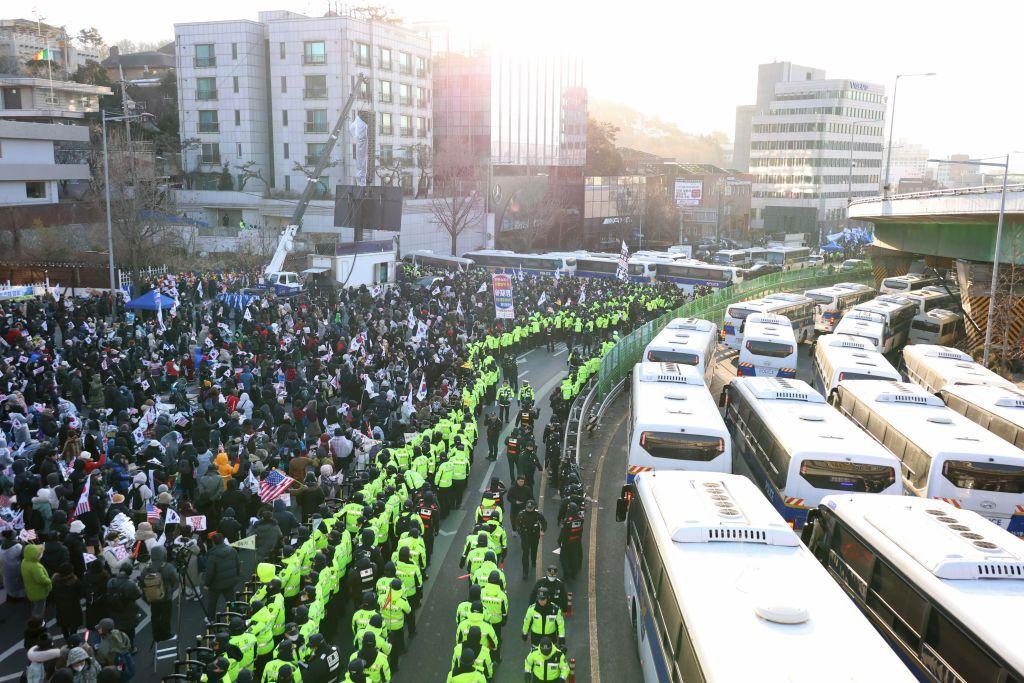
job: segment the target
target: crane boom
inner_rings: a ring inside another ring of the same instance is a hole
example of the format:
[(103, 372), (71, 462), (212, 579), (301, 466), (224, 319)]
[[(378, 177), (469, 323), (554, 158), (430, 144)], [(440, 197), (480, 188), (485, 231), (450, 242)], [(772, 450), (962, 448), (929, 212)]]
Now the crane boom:
[(314, 194), (321, 175), (328, 165), (332, 153), (361, 86), (368, 81), (361, 72), (357, 77), (352, 90), (319, 156), (291, 218), (290, 224), (286, 226), (282, 232), (274, 255), (263, 272), (268, 275), (280, 271), (289, 252), (293, 249), (294, 237), (300, 229), (303, 216)]

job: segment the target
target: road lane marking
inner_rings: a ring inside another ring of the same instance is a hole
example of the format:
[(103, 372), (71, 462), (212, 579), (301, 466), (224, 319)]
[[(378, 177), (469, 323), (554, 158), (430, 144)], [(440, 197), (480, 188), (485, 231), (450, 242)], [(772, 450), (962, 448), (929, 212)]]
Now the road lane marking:
[(531, 371), (527, 370), (524, 370), (523, 372), (519, 373), (517, 377), (520, 379), (521, 379)]
[[(592, 507), (593, 511), (589, 529), (588, 568), (588, 606), (590, 657), (590, 680), (596, 683), (600, 683), (600, 669), (598, 649), (597, 618), (596, 564), (597, 526), (597, 509)], [(609, 438), (602, 450), (598, 460), (593, 487), (595, 493), (599, 491), (603, 472), (605, 457), (616, 435), (628, 415), (624, 413), (609, 433)]]

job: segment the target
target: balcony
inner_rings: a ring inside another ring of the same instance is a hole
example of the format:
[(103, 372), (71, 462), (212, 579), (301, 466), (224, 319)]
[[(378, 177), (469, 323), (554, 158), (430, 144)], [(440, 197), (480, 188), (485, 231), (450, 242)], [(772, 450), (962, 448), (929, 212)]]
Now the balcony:
[(391, 94), (379, 93), (378, 98), (379, 103), (391, 104), (393, 101), (393, 97)]
[(400, 96), (399, 101), (400, 106), (407, 107), (412, 106), (412, 98), (409, 96)]
[(216, 66), (216, 57), (198, 57), (198, 56), (194, 58), (194, 64), (195, 68), (210, 68)]
[(314, 122), (306, 121), (304, 124), (304, 133), (325, 133), (329, 132), (329, 125), (325, 122)]
[(393, 62), (390, 60), (382, 60), (378, 59), (377, 64), (377, 68), (381, 70), (390, 71), (393, 69)]
[(425, 69), (417, 69), (415, 73), (416, 77), (421, 78), (426, 78), (427, 76), (427, 70)]
[(393, 126), (385, 126), (381, 125), (379, 129), (379, 134), (388, 136), (393, 135)]
[(218, 100), (216, 88), (211, 90), (196, 90), (196, 100)]
[(307, 100), (316, 100), (327, 99), (327, 88), (308, 88), (303, 90), (303, 98)]
[(424, 109), (428, 108), (428, 104), (427, 100), (423, 99), (416, 99), (416, 104), (415, 105), (417, 108)]
[(357, 55), (355, 59), (357, 66), (365, 67), (369, 67), (371, 61), (368, 57)]
[(400, 127), (400, 131), (399, 135), (402, 137), (412, 137), (413, 133), (413, 129), (410, 127)]
[(303, 65), (321, 65), (326, 64), (326, 55), (310, 54), (304, 54), (303, 59)]
[(416, 129), (415, 136), (418, 138), (426, 138), (427, 136), (427, 131), (424, 129)]
[(213, 122), (199, 122), (198, 127), (198, 132), (203, 133), (219, 133), (219, 122), (215, 121)]
[(399, 67), (399, 73), (403, 75), (412, 75), (412, 69), (411, 65), (405, 64), (406, 65), (400, 64)]
[(200, 154), (200, 163), (204, 164), (219, 165), (221, 162), (221, 157), (219, 153)]

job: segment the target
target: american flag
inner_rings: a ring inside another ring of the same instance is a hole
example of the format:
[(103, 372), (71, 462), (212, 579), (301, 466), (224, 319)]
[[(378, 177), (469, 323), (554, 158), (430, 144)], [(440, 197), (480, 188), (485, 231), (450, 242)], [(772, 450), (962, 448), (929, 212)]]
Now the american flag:
[(162, 516), (161, 510), (152, 504), (146, 504), (147, 522), (153, 523), (160, 520)]
[(259, 495), (260, 499), (263, 503), (268, 503), (278, 498), (284, 494), (295, 480), (279, 471), (275, 469), (270, 471), (265, 479), (260, 482), (260, 491)]
[(91, 483), (91, 478), (87, 478), (84, 486), (83, 491), (73, 512), (72, 520), (82, 514), (91, 510), (89, 499)]

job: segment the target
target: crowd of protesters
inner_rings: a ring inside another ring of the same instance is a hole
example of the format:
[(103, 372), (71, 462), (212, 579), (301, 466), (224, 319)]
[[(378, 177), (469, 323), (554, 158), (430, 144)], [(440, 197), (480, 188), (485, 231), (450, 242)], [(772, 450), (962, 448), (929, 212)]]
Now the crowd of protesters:
[[(154, 641), (170, 638), (177, 591), (200, 603), (211, 620), (245, 581), (236, 543), (252, 538), (256, 563), (271, 563), (310, 538), (310, 522), (341, 519), (358, 547), (372, 519), (366, 514), (347, 517), (337, 510), (383, 478), (392, 483), (380, 503), (405, 507), (436, 499), (436, 460), (421, 482), (396, 484), (392, 448), (456, 413), (473, 422), (494, 391), (473, 383), (508, 352), (555, 337), (588, 345), (602, 340), (586, 334), (613, 301), (622, 312), (601, 333), (631, 328), (681, 302), (684, 294), (672, 287), (525, 275), (515, 285), (515, 320), (497, 320), (486, 272), (447, 273), (425, 288), (410, 277), (397, 285), (350, 289), (326, 288), (291, 298), (241, 295), (250, 278), (229, 274), (182, 274), (152, 283), (174, 306), (161, 312), (111, 315), (109, 298), (56, 295), (2, 303), (0, 318), (0, 556), (6, 601), (27, 601), (24, 641), (28, 681), (115, 681), (132, 677), (135, 635), (148, 603)], [(379, 550), (394, 550), (396, 538), (377, 533), (373, 566), (380, 577), (387, 569)], [(344, 609), (358, 610), (365, 595), (342, 590)], [(220, 656), (210, 664), (209, 680), (224, 680), (227, 670)], [(555, 329), (556, 316), (569, 310), (582, 325)], [(296, 594), (287, 595), (289, 615), (294, 617)], [(236, 681), (252, 673), (235, 667)]]

